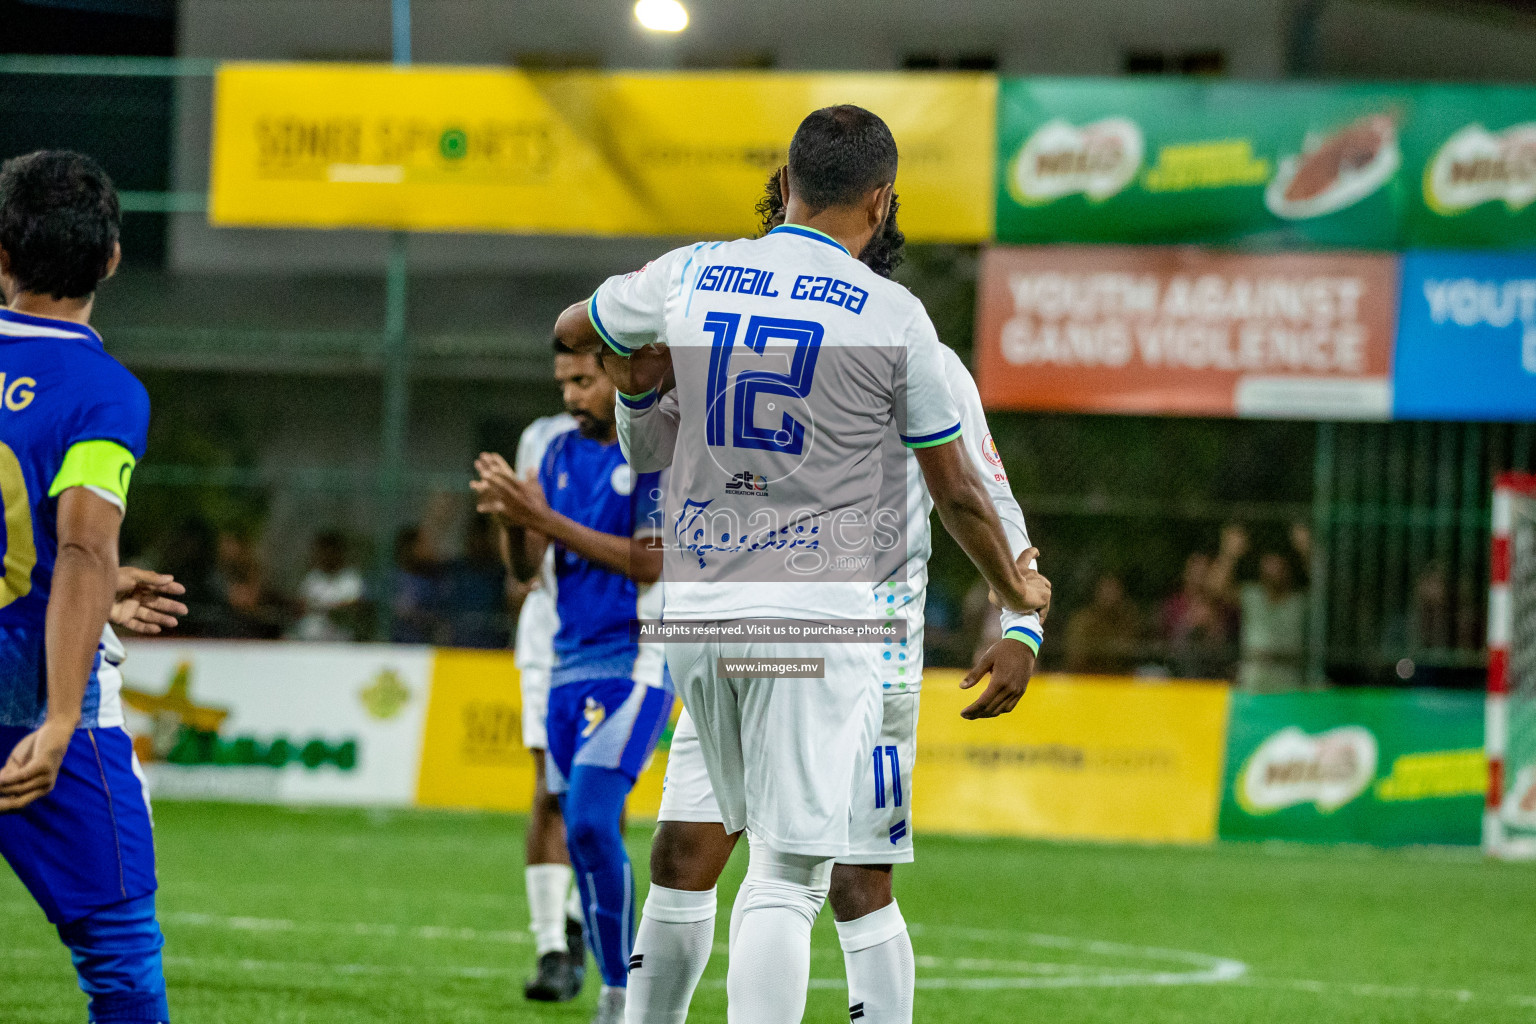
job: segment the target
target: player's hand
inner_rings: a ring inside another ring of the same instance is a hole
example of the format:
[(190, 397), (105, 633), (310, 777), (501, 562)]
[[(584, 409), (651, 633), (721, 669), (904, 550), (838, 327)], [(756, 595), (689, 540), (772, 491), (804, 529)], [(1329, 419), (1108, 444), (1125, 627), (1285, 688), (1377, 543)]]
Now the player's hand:
[(164, 629), (174, 628), (179, 624), (178, 617), (188, 614), (187, 606), (174, 598), (185, 594), (185, 587), (169, 575), (129, 566), (121, 566), (118, 571), (115, 599), (110, 614), (110, 623), (139, 635), (157, 635)]
[(0, 813), (19, 810), (48, 794), (54, 787), (75, 728), (74, 724), (49, 719), (37, 730), (23, 737), (13, 749), (4, 766), (0, 768)]
[[(1021, 589), (1027, 604), (1033, 606), (1043, 625), (1049, 612), (1052, 591), (1051, 582), (1030, 564), (1038, 561), (1039, 551), (1036, 547), (1028, 547), (1016, 558), (1016, 566), (1022, 578), (1022, 585)], [(989, 592), (989, 600), (995, 607), (1002, 607), (1003, 603), (994, 590)]]
[(537, 478), (530, 472), (526, 478), (519, 478), (502, 456), (492, 453), (482, 453), (475, 465), (480, 478), (470, 484), (479, 498), (477, 509), (494, 514), (510, 525), (537, 529), (550, 510)]
[(995, 717), (1012, 711), (1024, 694), (1035, 667), (1036, 657), (1033, 651), (1022, 642), (1005, 638), (997, 641), (982, 655), (960, 684), (960, 689), (970, 689), (990, 672), (992, 678), (985, 691), (970, 705), (961, 711), (961, 717), (970, 720)]
[(642, 395), (654, 389), (665, 393), (675, 385), (670, 349), (665, 345), (654, 344), (640, 348), (627, 357), (621, 356), (610, 350), (605, 349), (601, 356), (602, 367), (619, 391), (627, 395)]

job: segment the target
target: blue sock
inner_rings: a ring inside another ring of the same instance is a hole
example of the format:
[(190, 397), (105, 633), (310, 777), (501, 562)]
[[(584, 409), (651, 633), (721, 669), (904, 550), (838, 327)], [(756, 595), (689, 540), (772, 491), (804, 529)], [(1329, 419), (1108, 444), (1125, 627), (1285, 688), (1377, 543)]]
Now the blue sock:
[(81, 989), (90, 997), (89, 1018), (93, 1024), (160, 1024), (169, 1020), (161, 953), (164, 940), (155, 917), (155, 896), (151, 894), (95, 910), (83, 918), (57, 926), (60, 937), (71, 950)]
[(572, 771), (568, 790), (562, 799), (568, 849), (581, 897), (591, 947), (606, 985), (623, 988), (627, 982), (627, 969), (634, 933), (634, 889), (631, 865), (621, 835), (621, 820), (625, 801), (634, 782), (617, 769), (576, 765)]

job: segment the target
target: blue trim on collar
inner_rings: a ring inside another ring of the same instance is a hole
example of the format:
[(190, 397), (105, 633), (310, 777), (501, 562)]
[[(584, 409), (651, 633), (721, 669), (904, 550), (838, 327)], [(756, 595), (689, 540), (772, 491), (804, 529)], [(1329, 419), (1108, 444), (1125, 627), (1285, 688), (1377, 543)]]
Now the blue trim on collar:
[(104, 347), (104, 343), (98, 333), (88, 325), (76, 322), (22, 313), (0, 306), (0, 319), (36, 326), (66, 331)]
[(772, 229), (768, 234), (785, 233), (792, 234), (816, 240), (835, 247), (847, 255), (852, 255), (843, 245), (825, 233), (812, 228), (789, 224), (782, 224)]

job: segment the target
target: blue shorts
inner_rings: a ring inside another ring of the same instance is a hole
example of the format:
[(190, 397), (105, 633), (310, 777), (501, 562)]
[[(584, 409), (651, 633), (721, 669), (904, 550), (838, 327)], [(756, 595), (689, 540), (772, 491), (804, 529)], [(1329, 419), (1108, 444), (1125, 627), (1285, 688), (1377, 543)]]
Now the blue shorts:
[(546, 780), (550, 793), (564, 793), (573, 766), (582, 765), (619, 770), (634, 782), (652, 753), (669, 718), (673, 697), (670, 690), (625, 678), (603, 678), (565, 683), (552, 688), (548, 694)]
[[(68, 749), (54, 790), (18, 812), (0, 813), (0, 852), (54, 925), (75, 921), (100, 908), (154, 893), (156, 886), (151, 818), (148, 796), (133, 753), (131, 738), (123, 728), (77, 729)], [(0, 727), (0, 764), (31, 729)]]

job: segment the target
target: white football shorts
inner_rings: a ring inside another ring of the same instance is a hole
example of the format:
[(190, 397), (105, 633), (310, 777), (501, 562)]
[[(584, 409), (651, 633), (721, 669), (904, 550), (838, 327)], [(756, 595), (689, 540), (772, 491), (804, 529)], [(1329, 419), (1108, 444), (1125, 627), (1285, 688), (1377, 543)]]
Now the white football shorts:
[[(840, 863), (881, 865), (910, 862), (915, 858), (910, 809), (916, 751), (916, 729), (921, 693), (915, 691), (883, 695), (882, 729), (863, 770), (855, 774), (848, 854), (837, 858)], [(686, 708), (679, 717), (669, 750), (658, 821), (722, 822), (701, 751), (697, 731)]]
[[(699, 781), (708, 782), (720, 819), (730, 833), (746, 828), (776, 851), (837, 859), (849, 856), (853, 845), (852, 814), (857, 772), (868, 771), (882, 715), (876, 650), (865, 644), (816, 645), (717, 643), (667, 645), (667, 660), (678, 693), (688, 712), (705, 774), (700, 777), (677, 733), (669, 757), (661, 820), (668, 820), (669, 809), (680, 820), (711, 820), (681, 815), (702, 813)], [(720, 661), (756, 659), (823, 658), (824, 678), (733, 677), (719, 673)], [(674, 776), (673, 759), (683, 761)]]
[(548, 744), (546, 727), (547, 711), (551, 674), (551, 669), (547, 667), (529, 667), (519, 669), (519, 679), (521, 700), (523, 745), (530, 750), (547, 750)]

